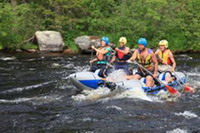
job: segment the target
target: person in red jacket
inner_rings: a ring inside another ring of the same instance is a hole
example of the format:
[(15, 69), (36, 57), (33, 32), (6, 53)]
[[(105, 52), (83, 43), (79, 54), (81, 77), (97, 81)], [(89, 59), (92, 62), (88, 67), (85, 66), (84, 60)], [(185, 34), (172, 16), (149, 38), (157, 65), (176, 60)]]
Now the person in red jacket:
[(128, 75), (130, 75), (129, 67), (129, 63), (128, 65), (127, 60), (131, 57), (130, 52), (130, 48), (126, 46), (127, 42), (127, 41), (126, 37), (121, 37), (119, 40), (120, 46), (116, 48), (115, 47), (116, 54), (113, 58), (111, 62), (114, 62), (114, 66), (115, 70), (121, 69), (125, 71), (124, 72)]

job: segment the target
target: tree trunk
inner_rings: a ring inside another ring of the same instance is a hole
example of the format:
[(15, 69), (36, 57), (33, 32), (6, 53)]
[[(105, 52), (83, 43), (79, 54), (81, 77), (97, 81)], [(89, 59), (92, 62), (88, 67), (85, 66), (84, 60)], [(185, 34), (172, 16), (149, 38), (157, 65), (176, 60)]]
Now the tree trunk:
[(17, 4), (17, 0), (11, 0), (11, 5), (15, 8)]

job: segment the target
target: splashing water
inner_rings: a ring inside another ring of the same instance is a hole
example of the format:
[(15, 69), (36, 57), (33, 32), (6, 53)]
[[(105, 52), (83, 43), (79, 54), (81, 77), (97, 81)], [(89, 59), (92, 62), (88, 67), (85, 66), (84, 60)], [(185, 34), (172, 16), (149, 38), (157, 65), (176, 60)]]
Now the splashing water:
[(1, 57), (0, 60), (7, 61), (11, 60), (15, 60), (17, 58), (15, 57)]
[(175, 129), (171, 131), (167, 131), (166, 133), (188, 133), (188, 131), (187, 130), (183, 130), (183, 129), (178, 128), (176, 129)]
[(148, 101), (152, 102), (153, 100), (149, 97), (147, 95), (143, 90), (144, 89), (136, 88), (132, 88), (134, 89), (127, 90), (120, 94), (115, 96), (114, 98), (118, 99), (119, 97), (119, 99), (124, 98), (135, 98)]
[(82, 93), (75, 96), (70, 97), (73, 99), (73, 100), (81, 102), (82, 101), (86, 101), (84, 100), (89, 101), (87, 100), (92, 101), (97, 100), (103, 98), (104, 95), (104, 97), (110, 93), (110, 89), (109, 89), (105, 87), (101, 87), (95, 90), (84, 90)]
[(120, 69), (115, 71), (111, 73), (110, 73), (106, 79), (109, 81), (119, 82), (120, 81), (126, 80), (126, 73), (122, 70)]
[(197, 118), (199, 118), (197, 117), (199, 116), (194, 113), (189, 111), (185, 111), (182, 113), (175, 113), (175, 115), (179, 116), (183, 116), (188, 119)]

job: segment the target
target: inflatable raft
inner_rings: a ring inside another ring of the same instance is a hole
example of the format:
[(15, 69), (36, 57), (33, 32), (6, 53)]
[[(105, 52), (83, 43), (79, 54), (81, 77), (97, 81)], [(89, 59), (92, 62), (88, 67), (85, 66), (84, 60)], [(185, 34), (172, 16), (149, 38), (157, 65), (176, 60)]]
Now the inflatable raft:
[[(108, 81), (98, 76), (98, 74), (91, 72), (87, 72), (87, 71), (85, 72), (79, 72), (72, 74), (69, 76), (71, 81), (73, 85), (79, 89), (84, 90), (88, 90), (97, 89), (102, 86), (110, 88), (112, 91), (117, 86), (123, 87), (125, 90), (129, 89), (140, 88), (142, 89), (149, 94), (156, 94), (161, 90), (167, 91), (164, 84), (158, 84), (153, 87), (146, 87), (145, 81), (145, 77), (140, 80), (133, 80), (135, 79), (129, 80), (125, 80), (114, 82), (116, 81)], [(167, 83), (165, 84), (172, 87), (175, 89), (179, 90), (182, 84), (186, 83), (187, 79), (185, 74), (181, 72), (176, 72), (175, 75), (175, 80), (169, 83)], [(167, 73), (160, 73), (158, 77), (159, 80), (164, 83), (167, 75)]]

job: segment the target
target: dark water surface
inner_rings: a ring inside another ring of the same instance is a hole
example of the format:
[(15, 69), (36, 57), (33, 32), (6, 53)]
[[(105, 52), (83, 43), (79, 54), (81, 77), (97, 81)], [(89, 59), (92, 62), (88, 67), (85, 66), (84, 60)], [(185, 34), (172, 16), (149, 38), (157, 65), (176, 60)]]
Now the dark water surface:
[(86, 133), (93, 133), (99, 132), (103, 133), (122, 132), (128, 132), (147, 133), (151, 132), (159, 133), (163, 132), (174, 133), (178, 132), (183, 133), (200, 133), (200, 66), (200, 61), (199, 54), (191, 54), (177, 55), (176, 58), (178, 67), (177, 70), (186, 72), (189, 77), (189, 82), (193, 87), (197, 88), (197, 92), (194, 94), (185, 94), (175, 102), (168, 102), (164, 101), (160, 102), (151, 102), (130, 98), (116, 99), (104, 101), (76, 102), (70, 97), (80, 93), (78, 89), (73, 86), (69, 81), (65, 79), (69, 74), (79, 71), (87, 69), (90, 56), (85, 55), (69, 56), (58, 54), (8, 54), (0, 53), (0, 132), (3, 133), (46, 132), (64, 132), (71, 133), (75, 132)]

